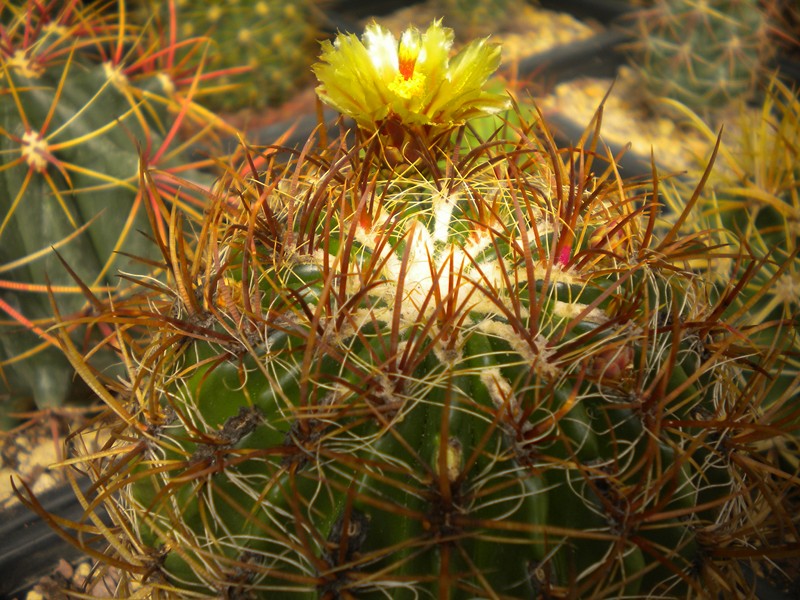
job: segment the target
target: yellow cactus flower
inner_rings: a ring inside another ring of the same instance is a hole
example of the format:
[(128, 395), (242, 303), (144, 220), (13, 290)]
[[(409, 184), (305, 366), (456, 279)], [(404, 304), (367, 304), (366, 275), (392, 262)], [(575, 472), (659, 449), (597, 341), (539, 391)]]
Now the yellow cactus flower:
[(360, 41), (355, 34), (339, 34), (333, 42), (323, 41), (320, 61), (312, 67), (320, 83), (316, 91), (322, 100), (342, 113), (353, 118), (361, 128), (375, 131), (386, 118), (394, 118), (407, 125), (427, 125), (449, 128), (461, 124), (470, 118), (493, 113), (508, 108), (509, 102), (505, 96), (482, 91), (483, 85), (500, 64), (500, 45), (489, 43), (487, 38), (472, 41), (450, 60), (454, 37), (452, 29), (441, 26), (441, 20), (435, 20), (423, 34), (411, 26), (401, 35), (399, 43), (389, 30), (375, 23), (368, 25)]

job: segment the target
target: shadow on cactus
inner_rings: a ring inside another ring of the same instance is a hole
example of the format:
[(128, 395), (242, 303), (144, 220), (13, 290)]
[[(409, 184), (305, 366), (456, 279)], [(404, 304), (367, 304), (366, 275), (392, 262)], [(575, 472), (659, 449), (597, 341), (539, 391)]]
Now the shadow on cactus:
[[(770, 367), (739, 322), (722, 316), (759, 265), (741, 250), (714, 246), (710, 232), (680, 233), (709, 171), (672, 228), (657, 228), (661, 207), (657, 183), (622, 181), (613, 158), (596, 145), (557, 148), (543, 120), (523, 121), (510, 151), (503, 140), (469, 144), (458, 117), (446, 123), (431, 112), (423, 128), (395, 118), (391, 136), (377, 123), (325, 145), (311, 138), (303, 149), (251, 149), (220, 181), (201, 228), (188, 236), (174, 210), (168, 233), (154, 232), (168, 284), (141, 277), (141, 295), (116, 303), (95, 318), (111, 327), (128, 376), (114, 381), (91, 368), (66, 334), (62, 348), (86, 381), (108, 403), (108, 414), (71, 438), (72, 460), (96, 481), (84, 501), (86, 521), (59, 524), (60, 533), (83, 546), (93, 533), (110, 542), (102, 559), (126, 572), (119, 594), (131, 593), (133, 580), (157, 597), (182, 596), (349, 598), (486, 598), (746, 595), (775, 553), (792, 551), (792, 540), (768, 547), (752, 519), (769, 511), (787, 529), (798, 525), (784, 502), (799, 478), (761, 448), (793, 435), (798, 411), (790, 394), (764, 408), (756, 389)], [(734, 257), (740, 267), (727, 286), (716, 286), (689, 266), (720, 254)], [(89, 521), (103, 506), (116, 525), (110, 530)], [(397, 138), (428, 152), (386, 152)], [(160, 193), (145, 172), (142, 188), (157, 201)], [(440, 78), (462, 59), (442, 57)], [(477, 45), (473, 59), (484, 60), (493, 49)], [(387, 44), (388, 82), (397, 65)], [(98, 452), (88, 450), (95, 435), (107, 440)], [(35, 511), (44, 512), (28, 491), (21, 496)], [(428, 146), (430, 126), (439, 130), (438, 145)], [(439, 83), (425, 78), (421, 98)]]
[[(30, 1), (13, 10), (2, 26), (4, 45), (0, 59), (0, 76), (5, 87), (0, 98), (0, 306), (4, 318), (0, 357), (4, 390), (14, 399), (31, 397), (39, 408), (59, 406), (74, 390), (72, 368), (52, 346), (54, 339), (47, 331), (53, 319), (47, 288), (56, 294), (62, 311), (70, 315), (88, 311), (82, 294), (51, 250), (55, 248), (96, 294), (107, 295), (117, 289), (117, 271), (142, 270), (143, 265), (124, 256), (152, 254), (152, 244), (139, 231), (149, 228), (138, 189), (139, 166), (160, 171), (155, 176), (167, 201), (198, 217), (200, 204), (188, 190), (210, 182), (211, 177), (198, 170), (212, 162), (187, 158), (189, 145), (212, 139), (220, 123), (191, 101), (196, 80), (186, 79), (182, 66), (170, 59), (170, 48), (157, 45), (154, 33), (128, 25), (123, 13), (112, 12), (103, 3), (69, 3), (59, 8)], [(193, 183), (182, 181), (183, 191), (174, 185), (176, 174)], [(178, 132), (193, 131), (187, 140)]]

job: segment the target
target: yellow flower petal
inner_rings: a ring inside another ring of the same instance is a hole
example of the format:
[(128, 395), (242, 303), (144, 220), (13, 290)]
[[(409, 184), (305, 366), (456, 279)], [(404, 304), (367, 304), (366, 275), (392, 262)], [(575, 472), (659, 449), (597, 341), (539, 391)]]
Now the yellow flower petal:
[(316, 90), (321, 100), (354, 119), (363, 129), (376, 130), (384, 119), (391, 117), (407, 124), (447, 128), (462, 124), (466, 119), (508, 108), (507, 97), (482, 91), (487, 80), (500, 64), (500, 47), (484, 39), (471, 42), (450, 61), (454, 32), (436, 19), (423, 34), (413, 27), (403, 33), (399, 42), (386, 28), (374, 23), (367, 27), (360, 40), (353, 34), (339, 34), (333, 44), (323, 41), (320, 61), (312, 67), (320, 83)]
[(397, 73), (399, 68), (398, 47), (397, 41), (392, 33), (387, 29), (375, 23), (368, 25), (362, 37), (363, 44), (376, 70), (377, 74), (383, 81), (388, 82), (392, 80)]
[(507, 97), (483, 92), (483, 88), (490, 75), (499, 67), (501, 50), (499, 45), (488, 43), (486, 39), (472, 41), (454, 57), (450, 64), (444, 85), (446, 93), (439, 95), (429, 108), (432, 113), (447, 114), (455, 121), (463, 121), (474, 116), (489, 114), (508, 108), (509, 104)]

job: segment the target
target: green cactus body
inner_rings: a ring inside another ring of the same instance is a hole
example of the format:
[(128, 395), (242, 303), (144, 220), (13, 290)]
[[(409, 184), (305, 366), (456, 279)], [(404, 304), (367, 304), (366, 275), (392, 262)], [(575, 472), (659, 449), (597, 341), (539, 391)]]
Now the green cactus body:
[(772, 46), (768, 41), (766, 19), (757, 0), (658, 0), (653, 7), (639, 10), (634, 34), (639, 41), (635, 44), (637, 52), (635, 64), (651, 94), (657, 98), (662, 97), (675, 99), (698, 111), (707, 111), (716, 106), (723, 106), (736, 99), (751, 95), (755, 90)]
[[(521, 145), (498, 161), (491, 156), (452, 156), (458, 177), (391, 173), (348, 152), (301, 161), (290, 171), (247, 176), (222, 186), (209, 217), (220, 237), (181, 272), (205, 272), (201, 308), (162, 303), (165, 318), (132, 376), (148, 447), (131, 471), (130, 499), (139, 541), (161, 558), (158, 569), (170, 585), (202, 594), (244, 592), (333, 598), (339, 595), (410, 597), (426, 592), (443, 597), (532, 597), (533, 593), (632, 594), (695, 586), (689, 574), (698, 552), (693, 531), (711, 523), (733, 493), (729, 473), (716, 464), (713, 417), (733, 403), (737, 366), (701, 356), (700, 334), (667, 323), (696, 322), (712, 310), (705, 284), (690, 273), (654, 259), (640, 242), (642, 216), (610, 186), (590, 187), (590, 179), (558, 189), (556, 177), (567, 180), (565, 164), (554, 165), (540, 146)], [(583, 205), (569, 242), (557, 224), (570, 199)]]
[[(9, 93), (0, 100), (0, 127), (21, 137), (22, 164), (11, 164), (19, 157), (20, 149), (11, 138), (3, 138), (1, 185), (0, 213), (4, 218), (0, 232), (0, 265), (12, 264), (40, 251), (45, 254), (41, 259), (23, 263), (8, 274), (19, 283), (34, 283), (75, 288), (74, 282), (49, 248), (54, 246), (71, 267), (92, 287), (112, 285), (118, 269), (130, 271), (135, 263), (122, 257), (114, 257), (127, 233), (150, 227), (143, 212), (137, 216), (130, 214), (138, 192), (138, 152), (129, 135), (144, 140), (145, 136), (126, 97), (111, 85), (102, 65), (86, 70), (73, 64), (69, 72), (47, 73), (34, 80), (7, 75), (12, 78), (29, 128), (26, 132), (13, 98)], [(25, 371), (39, 406), (54, 406), (62, 401), (59, 391), (69, 388), (72, 370), (62, 356), (60, 368), (50, 362), (44, 372), (31, 362), (18, 366)], [(42, 319), (53, 313), (47, 296), (41, 289), (19, 299), (21, 312), (31, 319)], [(15, 357), (40, 341), (33, 332), (9, 334), (2, 337), (5, 357)], [(78, 310), (87, 302), (78, 290), (69, 295), (58, 294), (58, 303), (66, 315)], [(124, 250), (133, 254), (152, 255), (152, 247), (143, 236), (132, 234)], [(79, 140), (83, 135), (91, 138), (86, 144), (58, 146), (62, 141)], [(43, 156), (52, 152), (58, 162), (67, 167), (61, 170)], [(67, 83), (60, 97), (55, 94), (63, 74)], [(92, 223), (83, 233), (75, 235), (86, 223)], [(40, 127), (48, 123), (48, 130), (42, 137)]]
[[(45, 346), (56, 337), (48, 330), (54, 319), (47, 288), (49, 284), (62, 315), (74, 315), (87, 306), (87, 299), (52, 248), (98, 297), (107, 297), (117, 287), (119, 271), (143, 273), (152, 268), (128, 256), (155, 257), (151, 242), (141, 233), (150, 227), (139, 189), (140, 156), (151, 162), (146, 166), (168, 170), (182, 164), (182, 176), (200, 182), (211, 178), (198, 172), (183, 155), (181, 142), (170, 142), (179, 108), (192, 115), (192, 105), (184, 99), (181, 107), (163, 93), (162, 80), (171, 73), (166, 69), (146, 74), (147, 56), (131, 56), (132, 68), (114, 61), (114, 51), (104, 46), (108, 39), (122, 43), (141, 33), (138, 29), (126, 30), (117, 16), (101, 13), (95, 3), (67, 10), (74, 24), (47, 12), (48, 8), (32, 2), (13, 14), (4, 30), (9, 45), (0, 56), (0, 75), (4, 88), (0, 101), (0, 270), (3, 323), (0, 332), (0, 367), (3, 373), (2, 394), (13, 398), (32, 397), (39, 409), (60, 406), (70, 395), (85, 394), (85, 387), (76, 384), (73, 369), (61, 353)], [(178, 193), (169, 202), (181, 203), (184, 194)]]
[[(188, 1), (178, 1), (177, 17), (181, 36), (185, 39), (206, 35), (211, 42), (206, 58), (206, 71), (217, 70), (223, 73), (213, 85), (231, 88), (227, 92), (203, 98), (203, 102), (211, 108), (219, 110), (236, 110), (244, 108), (259, 108), (284, 102), (307, 80), (315, 42), (319, 36), (317, 12), (313, 1), (281, 2), (262, 0), (241, 0), (234, 2), (219, 0), (200, 4)], [(194, 51), (190, 59), (196, 63), (203, 59), (202, 53)]]
[[(466, 134), (468, 115), (496, 112), (504, 101), (481, 91), (498, 58), (498, 49), (480, 40), (449, 61), (452, 33), (436, 22), (424, 33), (409, 28), (398, 41), (378, 25), (323, 47), (319, 95), (354, 118), (362, 130), (324, 145), (311, 138), (300, 152), (268, 147), (261, 155), (249, 154), (216, 185), (202, 225), (192, 240), (174, 217), (167, 232), (154, 232), (169, 279), (166, 285), (142, 278), (142, 293), (117, 303), (97, 319), (117, 329), (129, 375), (110, 382), (86, 367), (79, 370), (114, 412), (104, 450), (82, 457), (95, 478), (93, 506), (104, 503), (116, 520), (108, 557), (156, 597), (371, 598), (699, 597), (748, 595), (766, 562), (753, 521), (775, 511), (781, 524), (793, 518), (780, 501), (794, 475), (782, 472), (760, 448), (784, 437), (787, 407), (762, 405), (756, 387), (763, 350), (738, 334), (738, 320), (722, 318), (733, 298), (691, 266), (717, 257), (710, 232), (680, 235), (680, 223), (661, 229), (657, 185), (622, 181), (615, 166), (603, 167), (597, 147), (558, 150), (544, 124), (522, 119), (513, 139), (482, 141)], [(85, 367), (67, 336), (61, 336), (72, 362)], [(148, 202), (160, 204), (159, 190), (147, 184)], [(730, 287), (747, 286), (749, 271)]]

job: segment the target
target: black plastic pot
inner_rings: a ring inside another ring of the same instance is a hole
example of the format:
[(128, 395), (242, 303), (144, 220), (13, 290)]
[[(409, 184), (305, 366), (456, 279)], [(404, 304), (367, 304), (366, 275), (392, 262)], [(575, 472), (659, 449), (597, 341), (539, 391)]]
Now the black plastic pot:
[[(0, 518), (0, 598), (24, 598), (25, 593), (37, 580), (51, 572), (61, 559), (69, 561), (77, 560), (84, 556), (80, 550), (65, 541), (41, 518), (22, 504), (18, 504), (4, 512)], [(80, 521), (84, 511), (76, 499), (73, 489), (66, 484), (41, 495), (38, 500), (49, 513), (68, 520)], [(89, 486), (89, 482), (85, 481), (79, 486), (85, 491)]]

